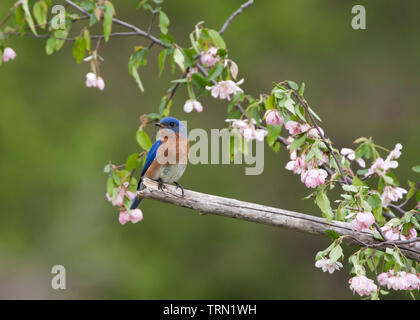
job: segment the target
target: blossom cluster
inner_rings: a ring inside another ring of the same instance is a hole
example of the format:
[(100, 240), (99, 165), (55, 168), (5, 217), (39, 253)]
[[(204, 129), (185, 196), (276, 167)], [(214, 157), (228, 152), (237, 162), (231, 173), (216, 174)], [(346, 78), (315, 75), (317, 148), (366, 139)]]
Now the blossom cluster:
[[(388, 241), (396, 241), (400, 240), (402, 241), (409, 240), (413, 239), (417, 237), (417, 232), (415, 228), (414, 227), (408, 230), (407, 234), (402, 234), (402, 230), (403, 226), (399, 225), (398, 227), (394, 227), (388, 224), (382, 227), (381, 226), (381, 230)], [(408, 244), (411, 246), (415, 246), (415, 242)]]
[(98, 76), (94, 73), (90, 72), (91, 73), (86, 74), (86, 87), (97, 87), (100, 91), (104, 90), (105, 86), (105, 83), (102, 77)]
[(363, 275), (359, 275), (351, 278), (349, 280), (350, 285), (350, 289), (355, 293), (356, 293), (361, 296), (368, 296), (377, 291), (377, 286), (374, 282), (374, 281), (370, 279)]
[(121, 185), (123, 186), (118, 187), (117, 194), (116, 198), (114, 199), (106, 192), (106, 197), (110, 203), (111, 202), (113, 206), (119, 207), (120, 212), (119, 215), (119, 222), (123, 225), (130, 221), (134, 224), (142, 220), (143, 219), (143, 215), (142, 211), (138, 208), (133, 210), (127, 210), (124, 206), (124, 200), (126, 196), (129, 200), (133, 200), (136, 194), (128, 190), (129, 184), (130, 183), (126, 182)]
[[(300, 175), (302, 184), (303, 182), (307, 188), (315, 188), (324, 184), (328, 175), (327, 171), (319, 167), (325, 163), (329, 164), (329, 158), (327, 154), (323, 152), (322, 159), (311, 158), (308, 162), (306, 159), (308, 151), (302, 151), (299, 157), (297, 150), (292, 150), (290, 153), (290, 160), (286, 165), (286, 169), (291, 171), (295, 174)], [(323, 134), (324, 133), (321, 127), (318, 132), (316, 128), (311, 128), (308, 123), (300, 124), (293, 120), (286, 122), (285, 127), (289, 132), (290, 136), (285, 140), (289, 143), (288, 150), (295, 139), (294, 136), (305, 133), (308, 138), (314, 139), (318, 139), (320, 136), (319, 131)]]
[(240, 134), (243, 136), (246, 141), (251, 141), (249, 140), (255, 139), (258, 141), (263, 141), (265, 136), (267, 135), (267, 130), (265, 129), (257, 129), (256, 126), (256, 121), (252, 118), (250, 122), (248, 119), (241, 120), (235, 119), (227, 119), (224, 121), (228, 122), (232, 122), (232, 127), (238, 129), (239, 129)]
[(381, 286), (385, 286), (389, 289), (398, 290), (420, 290), (420, 274), (416, 274), (408, 272), (403, 271), (395, 273), (392, 269), (387, 272), (383, 272), (377, 276), (378, 282)]
[(365, 176), (369, 176), (375, 174), (380, 175), (378, 176), (383, 176), (391, 169), (397, 168), (399, 163), (395, 160), (397, 159), (401, 156), (401, 152), (402, 146), (399, 142), (395, 147), (389, 154), (385, 160), (381, 157), (378, 157), (369, 169)]

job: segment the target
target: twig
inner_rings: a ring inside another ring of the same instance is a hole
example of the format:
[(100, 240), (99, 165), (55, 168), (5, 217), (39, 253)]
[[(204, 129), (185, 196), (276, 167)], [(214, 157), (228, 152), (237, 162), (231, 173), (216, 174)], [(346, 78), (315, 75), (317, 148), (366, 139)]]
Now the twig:
[(234, 19), (237, 16), (242, 13), (244, 9), (250, 6), (254, 3), (254, 0), (250, 0), (240, 6), (240, 8), (235, 11), (226, 21), (222, 27), (219, 32), (220, 35), (224, 33), (229, 25)]
[[(169, 46), (167, 46), (161, 41), (152, 35), (148, 33), (133, 25), (123, 21), (116, 18), (112, 18), (112, 22), (119, 25), (123, 26), (134, 31), (137, 35), (145, 37), (157, 44), (163, 47), (167, 48)], [(68, 0), (65, 0), (67, 4), (68, 4), (79, 11), (89, 16), (90, 16), (89, 12), (88, 12), (76, 4), (72, 1)]]
[(8, 14), (0, 23), (0, 27), (5, 23), (7, 22), (9, 18), (13, 15), (15, 9), (21, 5), (22, 4), (21, 1), (17, 1), (19, 2), (16, 2), (10, 10)]

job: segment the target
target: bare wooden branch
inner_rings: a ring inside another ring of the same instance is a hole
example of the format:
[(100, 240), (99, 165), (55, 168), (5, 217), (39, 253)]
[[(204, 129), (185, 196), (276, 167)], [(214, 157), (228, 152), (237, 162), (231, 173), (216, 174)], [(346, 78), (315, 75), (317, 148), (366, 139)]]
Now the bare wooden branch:
[(224, 33), (229, 25), (233, 20), (235, 17), (242, 13), (244, 9), (250, 6), (254, 3), (254, 0), (248, 0), (248, 1), (241, 5), (240, 8), (235, 11), (226, 21), (222, 27), (219, 32), (220, 35)]
[[(181, 190), (177, 190), (175, 186), (165, 185), (166, 189), (164, 191), (158, 190), (158, 182), (145, 178), (144, 177), (143, 182), (146, 188), (137, 195), (143, 198), (148, 198), (195, 210), (202, 214), (212, 214), (222, 216), (279, 227), (290, 229), (313, 235), (326, 235), (325, 231), (330, 229), (335, 231), (342, 236), (346, 235), (344, 241), (348, 244), (375, 248), (379, 250), (383, 250), (388, 247), (393, 248), (395, 243), (389, 241), (385, 242), (381, 242), (373, 238), (373, 231), (369, 231), (357, 232), (352, 229), (350, 223), (335, 221), (329, 223), (323, 218), (266, 206), (212, 195), (186, 190), (183, 198), (181, 194)], [(417, 238), (417, 242), (409, 244), (397, 244), (401, 251), (406, 257), (420, 262), (420, 244)]]

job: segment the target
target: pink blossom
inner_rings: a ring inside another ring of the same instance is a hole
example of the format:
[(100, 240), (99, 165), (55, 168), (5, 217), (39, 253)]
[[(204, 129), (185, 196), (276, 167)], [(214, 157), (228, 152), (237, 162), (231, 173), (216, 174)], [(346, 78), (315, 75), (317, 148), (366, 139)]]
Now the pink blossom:
[(331, 264), (330, 261), (330, 259), (323, 258), (315, 262), (315, 267), (320, 268), (322, 268), (323, 273), (328, 271), (331, 275), (335, 270), (341, 270), (339, 269), (343, 267), (342, 263), (341, 263), (337, 261)]
[(99, 76), (99, 77), (95, 74), (91, 72), (86, 75), (86, 87), (96, 87), (102, 91), (105, 87), (105, 84), (103, 78)]
[(285, 168), (288, 170), (293, 171), (294, 174), (300, 174), (304, 171), (306, 167), (306, 163), (304, 159), (301, 157), (299, 157), (295, 159), (297, 160), (292, 160), (288, 162)]
[(129, 220), (130, 222), (130, 214), (126, 211), (121, 211), (119, 215), (119, 221), (121, 225), (123, 225), (127, 223)]
[(316, 187), (325, 183), (325, 180), (328, 175), (328, 173), (323, 169), (311, 169), (307, 171), (302, 173), (301, 177), (301, 181), (309, 188), (316, 188)]
[[(307, 134), (308, 137), (312, 139), (319, 139), (320, 137), (320, 135), (317, 129), (316, 128), (312, 128), (312, 130), (311, 128)], [(319, 132), (320, 130), (323, 136), (324, 134), (324, 132), (322, 128), (319, 128)]]
[(299, 122), (294, 121), (290, 120), (292, 121), (288, 121), (285, 125), (285, 128), (288, 130), (291, 135), (296, 135), (307, 131), (311, 128), (309, 124), (306, 123), (302, 124), (297, 123)]
[(404, 189), (399, 187), (385, 186), (382, 193), (381, 198), (383, 206), (386, 207), (392, 202), (398, 201), (398, 200), (403, 198), (403, 195), (407, 193), (408, 192)]
[(376, 174), (380, 176), (384, 176), (387, 170), (395, 168), (398, 167), (398, 162), (393, 160), (389, 157), (385, 160), (382, 159), (384, 158), (377, 158), (375, 162), (373, 164), (368, 170), (368, 171), (365, 176), (370, 176), (368, 175)]
[(266, 111), (264, 116), (266, 121), (267, 125), (276, 125), (280, 126), (283, 125), (284, 121), (284, 120), (281, 116), (278, 110), (274, 109), (270, 109)]
[(301, 125), (300, 126), (300, 130), (302, 133), (307, 131), (311, 128), (309, 124), (305, 123)]
[(350, 288), (355, 294), (355, 291), (358, 295), (363, 296), (369, 296), (369, 295), (377, 290), (377, 287), (373, 280), (370, 279), (363, 275), (359, 276), (356, 276), (350, 279), (349, 278)]
[(399, 230), (388, 225), (384, 225), (386, 226), (381, 227), (381, 231), (382, 231), (387, 241), (393, 241), (400, 240), (400, 234)]
[(6, 48), (5, 48), (3, 53), (3, 57), (2, 57), (4, 62), (8, 62), (10, 60), (14, 60), (16, 56), (16, 53), (12, 48), (8, 47)]
[(291, 136), (288, 136), (286, 139), (286, 143), (288, 144), (288, 149), (290, 145), (294, 140), (295, 139)]
[(296, 135), (300, 133), (301, 133), (301, 128), (299, 123), (295, 121), (288, 121), (285, 125), (285, 127), (289, 132), (292, 135)]
[(377, 277), (378, 283), (382, 286), (386, 286), (388, 279), (388, 273), (384, 272), (380, 274)]
[(133, 224), (138, 222), (142, 220), (143, 219), (143, 215), (142, 211), (138, 208), (137, 209), (131, 210), (130, 220)]
[(367, 229), (375, 222), (375, 218), (371, 212), (357, 212), (356, 216), (352, 222), (352, 228), (358, 232), (363, 231)]
[(204, 53), (203, 51), (200, 56), (200, 60), (202, 64), (208, 67), (213, 67), (220, 59), (220, 58), (217, 54), (218, 49), (215, 47), (211, 47)]
[[(417, 231), (414, 227), (410, 229), (409, 229), (406, 235), (401, 234), (401, 240), (408, 240), (415, 239), (417, 236)], [(408, 244), (410, 246), (415, 246), (416, 244), (416, 242), (413, 242)], [(402, 229), (402, 225), (399, 228), (401, 232)]]
[(129, 212), (125, 211), (125, 210), (120, 212), (119, 219), (120, 224), (124, 225), (125, 224), (130, 221), (134, 224), (142, 220), (143, 219), (143, 215), (141, 210), (139, 209), (134, 209)]
[(237, 128), (239, 129), (240, 133), (244, 138), (247, 141), (251, 141), (249, 140), (255, 139), (258, 141), (263, 141), (265, 136), (269, 133), (266, 129), (256, 129), (255, 126), (256, 123), (254, 119), (250, 119), (252, 120), (251, 122), (247, 119), (243, 120), (231, 119), (227, 119), (224, 121), (228, 122), (232, 122), (232, 127)]
[(387, 158), (389, 158), (389, 160), (397, 159), (401, 156), (401, 152), (402, 146), (400, 143), (397, 143), (394, 148), (390, 153)]
[(98, 89), (102, 91), (103, 89), (104, 91), (105, 85), (104, 81), (102, 77), (98, 77), (97, 80), (96, 85)]
[(355, 151), (349, 148), (342, 148), (340, 152), (341, 154), (341, 155), (345, 156), (348, 160), (352, 161), (354, 160), (358, 163), (360, 167), (365, 168), (366, 165), (364, 159), (360, 158), (358, 158), (356, 159)]
[(187, 113), (191, 112), (194, 108), (197, 112), (202, 112), (203, 108), (203, 107), (199, 101), (190, 99), (186, 101), (184, 105), (184, 111)]
[(229, 100), (239, 92), (243, 92), (243, 90), (239, 87), (244, 81), (242, 78), (240, 81), (236, 83), (231, 80), (223, 81), (221, 81), (217, 83), (212, 86), (206, 86), (207, 90), (211, 91), (211, 95), (215, 98), (225, 99)]
[(416, 290), (420, 289), (420, 279), (418, 275), (408, 272), (403, 271), (397, 272), (395, 276), (392, 269), (387, 272), (381, 273), (378, 277), (378, 281), (381, 286), (385, 286), (389, 289), (398, 290)]

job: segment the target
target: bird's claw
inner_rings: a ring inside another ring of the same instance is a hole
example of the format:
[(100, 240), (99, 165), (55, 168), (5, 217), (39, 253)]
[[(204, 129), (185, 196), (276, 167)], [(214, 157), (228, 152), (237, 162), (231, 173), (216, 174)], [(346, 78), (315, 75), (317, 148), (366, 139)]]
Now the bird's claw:
[(166, 187), (162, 180), (160, 179), (157, 180), (158, 184), (158, 190), (165, 191), (163, 190), (167, 188)]
[(184, 197), (184, 189), (179, 183), (175, 182), (174, 183), (176, 186), (176, 191), (179, 187), (180, 188), (182, 193), (182, 197)]

